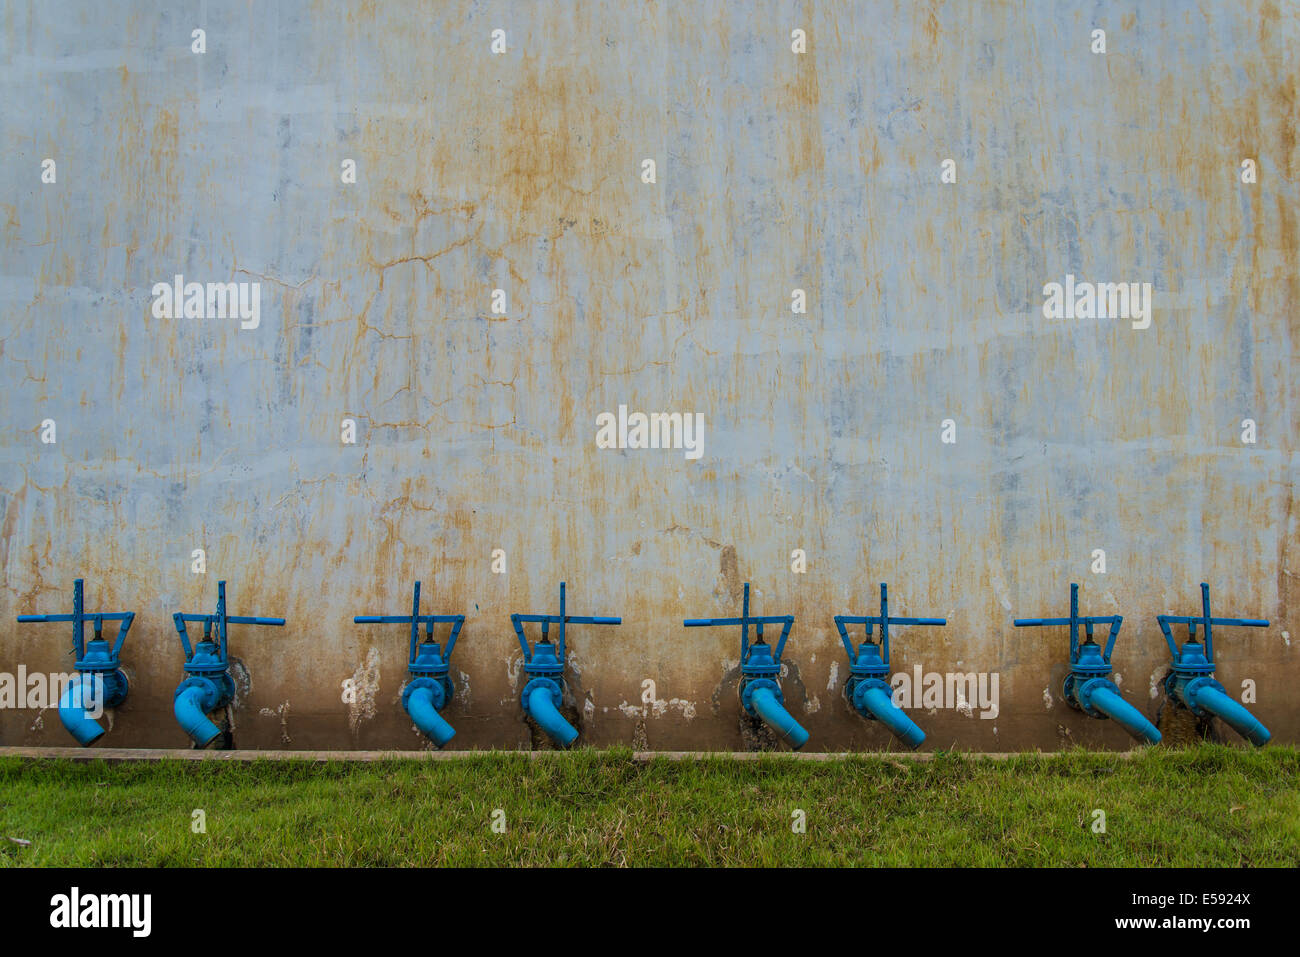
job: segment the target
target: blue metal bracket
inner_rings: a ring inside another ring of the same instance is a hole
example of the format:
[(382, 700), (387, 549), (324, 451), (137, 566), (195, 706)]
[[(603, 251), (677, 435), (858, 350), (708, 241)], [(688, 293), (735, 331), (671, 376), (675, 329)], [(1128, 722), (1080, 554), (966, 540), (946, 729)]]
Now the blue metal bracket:
[[(1071, 583), (1070, 617), (1059, 618), (1014, 619), (1015, 627), (1038, 627), (1070, 625), (1070, 642), (1069, 659), (1073, 670), (1088, 674), (1107, 675), (1112, 672), (1111, 657), (1123, 620), (1122, 616), (1079, 616), (1078, 611), (1078, 584)], [(1109, 625), (1109, 632), (1104, 649), (1096, 644), (1093, 631), (1097, 625)], [(1085, 630), (1085, 642), (1079, 642), (1079, 628), (1081, 624)]]
[[(440, 747), (446, 744), (456, 732), (439, 713), (450, 701), (455, 692), (449, 676), (449, 662), (464, 621), (465, 615), (419, 615), (421, 582), (415, 581), (411, 614), (407, 616), (360, 615), (354, 617), (354, 624), (410, 624), (408, 670), (411, 676), (402, 692), (403, 707), (419, 729)], [(434, 624), (452, 624), (444, 652), (434, 637)], [(422, 623), (425, 630), (425, 640), (421, 642), (418, 635)]]
[[(690, 619), (684, 620), (684, 627), (741, 626), (741, 655), (742, 673), (749, 674), (745, 669), (752, 658), (752, 649), (749, 639), (749, 629), (751, 625), (755, 627), (755, 646), (763, 644), (764, 648), (760, 656), (764, 661), (748, 665), (756, 676), (770, 676), (779, 674), (782, 654), (794, 621), (793, 616), (753, 616), (749, 615), (750, 597), (750, 583), (746, 582), (743, 589), (742, 617)], [(782, 624), (781, 634), (774, 652), (770, 649), (764, 639), (764, 625)]]
[[(741, 674), (740, 691), (742, 708), (751, 716), (761, 718), (795, 749), (800, 748), (809, 738), (808, 732), (799, 725), (783, 706), (783, 695), (779, 682), (782, 654), (794, 621), (794, 616), (750, 616), (750, 583), (746, 582), (743, 589), (742, 615), (738, 617), (685, 619), (684, 627), (741, 626)], [(764, 626), (778, 624), (782, 626), (780, 637), (774, 650), (764, 639)], [(755, 628), (755, 641), (751, 644), (749, 640), (750, 625)]]
[[(521, 696), (522, 707), (552, 739), (564, 746), (571, 744), (578, 736), (577, 730), (565, 720), (558, 710), (563, 700), (562, 680), (566, 665), (566, 625), (574, 624), (621, 625), (621, 617), (568, 615), (566, 609), (566, 582), (560, 582), (560, 607), (558, 615), (511, 613), (511, 621), (524, 657), (524, 671), (530, 677)], [(541, 623), (541, 638), (534, 646), (530, 646), (522, 628), (525, 623)], [(551, 624), (559, 625), (556, 642), (550, 640)]]
[[(1063, 693), (1069, 706), (1093, 718), (1113, 718), (1132, 736), (1140, 741), (1155, 743), (1161, 741), (1161, 734), (1138, 710), (1124, 700), (1118, 687), (1109, 677), (1113, 670), (1111, 660), (1114, 646), (1122, 625), (1123, 616), (1080, 616), (1078, 612), (1078, 584), (1071, 583), (1070, 617), (1014, 619), (1015, 627), (1042, 627), (1068, 625), (1070, 629), (1070, 675), (1064, 680)], [(1108, 624), (1109, 631), (1104, 648), (1095, 641), (1095, 627)], [(1079, 640), (1079, 625), (1084, 627), (1085, 639)]]
[[(1245, 707), (1228, 695), (1224, 687), (1213, 678), (1215, 667), (1212, 626), (1269, 627), (1268, 620), (1212, 617), (1208, 583), (1201, 583), (1202, 615), (1196, 616), (1157, 615), (1157, 621), (1172, 654), (1172, 672), (1166, 680), (1166, 692), (1169, 697), (1181, 702), (1199, 717), (1217, 716), (1257, 746), (1267, 743), (1272, 734)], [(1170, 629), (1170, 624), (1185, 624), (1188, 628), (1188, 641), (1179, 648)], [(1198, 625), (1205, 635), (1203, 641), (1197, 640)]]
[[(850, 677), (844, 688), (845, 695), (856, 711), (869, 720), (880, 720), (903, 742), (915, 749), (923, 742), (925, 735), (893, 702), (892, 688), (888, 681), (890, 666), (890, 625), (913, 625), (946, 626), (946, 619), (889, 616), (887, 585), (883, 581), (880, 585), (881, 614), (877, 616), (836, 615), (834, 620), (850, 662)], [(855, 650), (845, 625), (865, 625), (865, 640)], [(872, 641), (874, 627), (880, 628), (880, 642)]]
[[(558, 636), (555, 642), (554, 656), (561, 662), (561, 671), (565, 660), (565, 650), (566, 624), (621, 625), (621, 617), (595, 616), (574, 616), (566, 614), (566, 582), (560, 582), (560, 610), (558, 615), (522, 614), (511, 614), (511, 621), (524, 655), (526, 672), (534, 660), (534, 651), (530, 648), (522, 627), (523, 623), (542, 623), (542, 637), (538, 645), (550, 643), (549, 632), (551, 624), (558, 624)], [(548, 672), (551, 666), (547, 665)]]

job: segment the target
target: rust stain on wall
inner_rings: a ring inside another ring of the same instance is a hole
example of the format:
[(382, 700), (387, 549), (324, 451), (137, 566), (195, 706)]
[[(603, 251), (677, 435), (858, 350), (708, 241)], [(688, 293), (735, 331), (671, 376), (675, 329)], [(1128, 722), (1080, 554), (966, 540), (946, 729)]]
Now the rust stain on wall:
[[(681, 628), (683, 617), (736, 614), (748, 580), (760, 614), (794, 614), (786, 698), (819, 749), (889, 747), (886, 733), (851, 714), (841, 695), (847, 666), (831, 616), (864, 611), (887, 580), (898, 613), (947, 616), (950, 626), (896, 634), (894, 670), (998, 672), (1002, 701), (995, 720), (946, 708), (915, 715), (936, 748), (1126, 747), (1122, 731), (1071, 712), (1060, 699), (1066, 636), (1014, 630), (1013, 616), (1060, 612), (1074, 580), (1088, 609), (1126, 617), (1115, 663), (1130, 701), (1154, 715), (1153, 677), (1168, 659), (1154, 615), (1196, 608), (1198, 582), (1211, 581), (1217, 607), (1274, 624), (1224, 637), (1220, 681), (1258, 683), (1258, 713), (1279, 740), (1296, 740), (1294, 577), (1300, 165), (1296, 149), (1300, 24), (1292, 4), (1130, 4), (670, 4), (369, 4), (207, 5), (207, 53), (190, 53), (189, 27), (106, 3), (69, 20), (62, 4), (5, 7), (14, 28), (0, 51), (1, 132), (13, 147), (0, 166), (0, 363), (7, 375), (0, 436), (0, 669), (64, 670), (66, 631), (13, 623), (16, 614), (66, 611), (74, 577), (86, 578), (88, 606), (137, 611), (125, 657), (135, 678), (110, 738), (115, 745), (184, 746), (169, 709), (182, 664), (170, 614), (213, 610), (217, 578), (230, 580), (232, 612), (286, 617), (285, 629), (233, 629), (231, 645), (251, 679), (235, 718), (241, 747), (421, 747), (398, 701), (407, 651), (402, 629), (352, 625), (353, 614), (403, 610), (418, 577), (431, 610), (468, 616), (454, 662), (467, 683), (447, 712), (462, 747), (529, 747), (510, 612), (552, 610), (564, 579), (576, 614), (622, 614), (621, 628), (574, 628), (572, 706), (588, 743), (731, 749), (749, 740), (734, 692), (739, 645), (733, 630)], [(1042, 286), (1065, 277), (1155, 284), (1154, 322), (1044, 320)], [(706, 452), (597, 450), (595, 417), (618, 408), (704, 413)], [(154, 317), (150, 289), (179, 273), (196, 282), (260, 282), (262, 324)], [(59, 722), (0, 710), (0, 743), (62, 744)], [(343, 704), (340, 685), (374, 675), (373, 710)], [(1107, 575), (1089, 573), (1092, 549), (1107, 549)], [(1240, 443), (1241, 419), (1257, 420), (1259, 443)], [(39, 183), (44, 157), (58, 160), (57, 184)], [(190, 574), (192, 549), (206, 549), (207, 575)], [(43, 419), (58, 421), (57, 445), (39, 442)], [(1107, 29), (1108, 53), (1088, 51), (1096, 26)], [(1240, 183), (1242, 159), (1258, 162), (1259, 182)], [(357, 445), (339, 442), (343, 418), (357, 422)], [(808, 53), (791, 53), (792, 29), (807, 31)], [(807, 551), (808, 573), (791, 573), (792, 550)], [(942, 185), (939, 164), (951, 157), (959, 179)], [(946, 418), (957, 422), (956, 445), (938, 440)], [(793, 289), (806, 290), (808, 312), (791, 313)], [(506, 30), (507, 53), (489, 52), (495, 28)], [(340, 182), (342, 160), (356, 160), (356, 183)]]

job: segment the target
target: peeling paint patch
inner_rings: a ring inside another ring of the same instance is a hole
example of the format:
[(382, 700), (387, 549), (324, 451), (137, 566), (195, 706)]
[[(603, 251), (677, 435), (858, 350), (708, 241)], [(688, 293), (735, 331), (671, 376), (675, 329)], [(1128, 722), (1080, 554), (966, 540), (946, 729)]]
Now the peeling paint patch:
[(250, 672), (241, 659), (231, 656), (229, 670), (234, 683), (234, 694), (227, 710), (234, 710), (239, 709), (252, 693), (252, 681)]
[(826, 688), (827, 692), (834, 692), (837, 686), (839, 674), (838, 661), (833, 661), (830, 668), (828, 682)]
[(280, 740), (282, 744), (287, 745), (293, 744), (288, 729), (288, 718), (290, 710), (290, 702), (286, 700), (274, 709), (263, 707), (259, 712), (262, 716), (279, 718), (280, 730)]
[(1044, 704), (1046, 710), (1051, 710), (1054, 705), (1054, 699), (1048, 686), (1043, 689), (1042, 697)]
[[(519, 693), (519, 679), (523, 669), (524, 660), (522, 655), (515, 656), (508, 656), (503, 659), (506, 666), (506, 673), (511, 689), (512, 695)], [(509, 701), (509, 698), (503, 698), (502, 703)]]
[(372, 647), (367, 650), (366, 661), (355, 669), (352, 676), (354, 695), (349, 707), (349, 726), (352, 733), (356, 734), (362, 721), (372, 720), (377, 712), (375, 700), (380, 686), (379, 655), (376, 648)]

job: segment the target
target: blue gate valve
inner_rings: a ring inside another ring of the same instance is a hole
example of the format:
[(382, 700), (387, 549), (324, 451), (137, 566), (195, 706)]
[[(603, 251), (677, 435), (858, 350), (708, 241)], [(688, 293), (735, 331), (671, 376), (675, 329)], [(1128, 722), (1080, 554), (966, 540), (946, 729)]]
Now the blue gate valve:
[[(888, 612), (887, 584), (882, 582), (880, 586), (881, 598), (881, 612), (879, 616), (860, 616), (836, 615), (834, 620), (850, 660), (850, 677), (845, 686), (845, 695), (857, 712), (867, 719), (881, 721), (895, 736), (909, 747), (915, 750), (925, 740), (925, 734), (901, 709), (894, 705), (892, 689), (888, 681), (890, 662), (889, 624), (945, 626), (947, 619), (891, 617)], [(845, 625), (865, 625), (865, 639), (855, 652)], [(880, 642), (872, 642), (873, 627), (879, 625)]]
[[(71, 622), (77, 678), (65, 687), (60, 697), (58, 711), (61, 722), (82, 747), (89, 746), (106, 733), (95, 717), (106, 708), (116, 708), (124, 702), (129, 690), (129, 681), (120, 667), (120, 653), (134, 618), (134, 612), (104, 613), (84, 613), (84, 579), (76, 579), (74, 583), (73, 610), (70, 615), (18, 615), (17, 622)], [(112, 646), (102, 633), (104, 621), (121, 622)], [(87, 620), (94, 625), (94, 636), (88, 644), (85, 640), (84, 629)]]
[[(1211, 617), (1209, 583), (1201, 583), (1203, 614), (1198, 617), (1159, 615), (1157, 619), (1173, 656), (1172, 673), (1166, 680), (1166, 692), (1169, 697), (1181, 702), (1198, 717), (1217, 716), (1257, 747), (1266, 744), (1272, 736), (1268, 729), (1243, 706), (1231, 697), (1212, 675), (1215, 669), (1212, 630), (1212, 625), (1252, 627), (1268, 627), (1270, 623), (1266, 620)], [(1169, 624), (1187, 624), (1189, 641), (1179, 648), (1169, 628)], [(1204, 643), (1197, 640), (1197, 625), (1204, 630)]]
[[(744, 583), (742, 617), (736, 618), (684, 619), (684, 627), (741, 626), (741, 703), (746, 713), (753, 717), (759, 717), (796, 751), (809, 740), (809, 734), (784, 708), (782, 691), (778, 680), (781, 669), (781, 655), (794, 621), (793, 616), (750, 616), (749, 611), (750, 583)], [(764, 638), (764, 625), (781, 624), (783, 629), (774, 652)], [(749, 640), (749, 625), (755, 625), (757, 639), (751, 644)]]
[[(1111, 655), (1122, 624), (1123, 616), (1079, 616), (1078, 611), (1078, 584), (1071, 583), (1070, 616), (1065, 618), (1014, 619), (1015, 627), (1036, 627), (1069, 625), (1071, 674), (1065, 679), (1063, 692), (1069, 706), (1093, 718), (1112, 718), (1134, 738), (1145, 743), (1158, 743), (1162, 737), (1159, 731), (1134, 707), (1124, 700), (1118, 687), (1109, 677), (1112, 672)], [(1109, 632), (1104, 649), (1094, 641), (1095, 625), (1109, 625)], [(1079, 642), (1078, 630), (1081, 623), (1085, 629), (1085, 641)]]
[[(511, 614), (511, 621), (524, 655), (524, 670), (529, 679), (522, 692), (521, 703), (524, 710), (552, 740), (564, 748), (570, 745), (578, 738), (578, 731), (564, 718), (559, 709), (563, 701), (563, 684), (566, 659), (565, 634), (566, 624), (621, 625), (621, 617), (571, 616), (566, 614), (566, 583), (560, 582), (560, 610), (559, 615)], [(543, 636), (531, 649), (521, 626), (525, 623), (540, 623)], [(550, 642), (549, 631), (552, 623), (558, 624), (558, 637), (555, 643)]]
[[(354, 624), (410, 624), (408, 663), (409, 680), (402, 692), (401, 700), (403, 707), (418, 729), (440, 748), (447, 744), (456, 732), (440, 713), (453, 697), (454, 689), (449, 674), (449, 662), (464, 621), (464, 615), (419, 615), (421, 582), (415, 581), (411, 615), (407, 616), (385, 616), (363, 615), (354, 617)], [(452, 625), (444, 653), (439, 643), (433, 640), (435, 623), (448, 623)], [(419, 641), (420, 624), (425, 626), (425, 641)]]
[[(208, 718), (208, 714), (226, 706), (234, 698), (235, 684), (229, 670), (228, 645), (228, 624), (283, 626), (286, 619), (227, 615), (226, 605), (225, 580), (218, 584), (218, 602), (215, 614), (209, 615), (174, 613), (173, 618), (185, 656), (185, 678), (177, 687), (174, 697), (174, 713), (177, 720), (199, 749), (205, 747), (221, 734), (220, 729)], [(203, 624), (203, 638), (191, 647), (186, 627), (186, 622)]]

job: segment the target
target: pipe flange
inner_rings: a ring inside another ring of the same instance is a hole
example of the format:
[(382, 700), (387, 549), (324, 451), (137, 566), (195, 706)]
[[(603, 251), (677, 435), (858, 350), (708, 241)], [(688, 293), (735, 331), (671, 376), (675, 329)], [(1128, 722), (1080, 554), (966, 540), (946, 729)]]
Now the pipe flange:
[(119, 669), (87, 668), (78, 668), (79, 675), (84, 678), (89, 677), (93, 680), (98, 677), (102, 682), (102, 691), (103, 697), (102, 708), (117, 708), (124, 702), (129, 690), (129, 682), (124, 672)]
[(534, 691), (542, 689), (549, 691), (554, 706), (558, 711), (563, 705), (563, 690), (557, 681), (548, 677), (536, 677), (527, 682), (521, 694), (521, 705), (527, 714), (529, 697)]
[(190, 688), (197, 688), (203, 691), (205, 695), (212, 695), (216, 699), (210, 711), (221, 707), (233, 699), (235, 689), (233, 680), (227, 672), (203, 674), (187, 673), (187, 677), (177, 686), (174, 695), (174, 699)]
[(125, 700), (129, 691), (129, 681), (125, 673), (118, 669), (103, 674), (105, 702), (103, 707), (112, 708), (119, 707)]
[[(1065, 690), (1067, 702), (1089, 717), (1099, 719), (1108, 719), (1109, 715), (1102, 712), (1091, 705), (1091, 697), (1099, 689), (1111, 690), (1116, 695), (1122, 697), (1120, 690), (1110, 678), (1073, 674), (1066, 678)], [(1077, 685), (1077, 693), (1071, 693)]]
[(409, 712), (408, 701), (417, 689), (426, 688), (430, 690), (433, 696), (433, 707), (440, 712), (451, 699), (452, 691), (450, 680), (445, 676), (438, 678), (423, 675), (414, 677), (406, 683), (401, 695), (401, 702), (403, 709)]
[(1201, 675), (1184, 682), (1175, 684), (1178, 697), (1195, 716), (1202, 718), (1208, 718), (1215, 717), (1215, 715), (1194, 703), (1196, 695), (1200, 690), (1208, 688), (1226, 695), (1226, 688), (1209, 675)]
[(855, 711), (868, 720), (878, 720), (875, 714), (865, 707), (865, 696), (868, 691), (874, 689), (879, 690), (889, 695), (892, 701), (893, 689), (884, 679), (874, 677), (852, 676), (846, 684), (845, 693)]
[(761, 688), (769, 689), (773, 694), (779, 704), (783, 705), (784, 701), (780, 685), (773, 679), (766, 677), (752, 677), (743, 679), (741, 687), (741, 703), (746, 712), (752, 716), (757, 716), (752, 704), (752, 695)]

